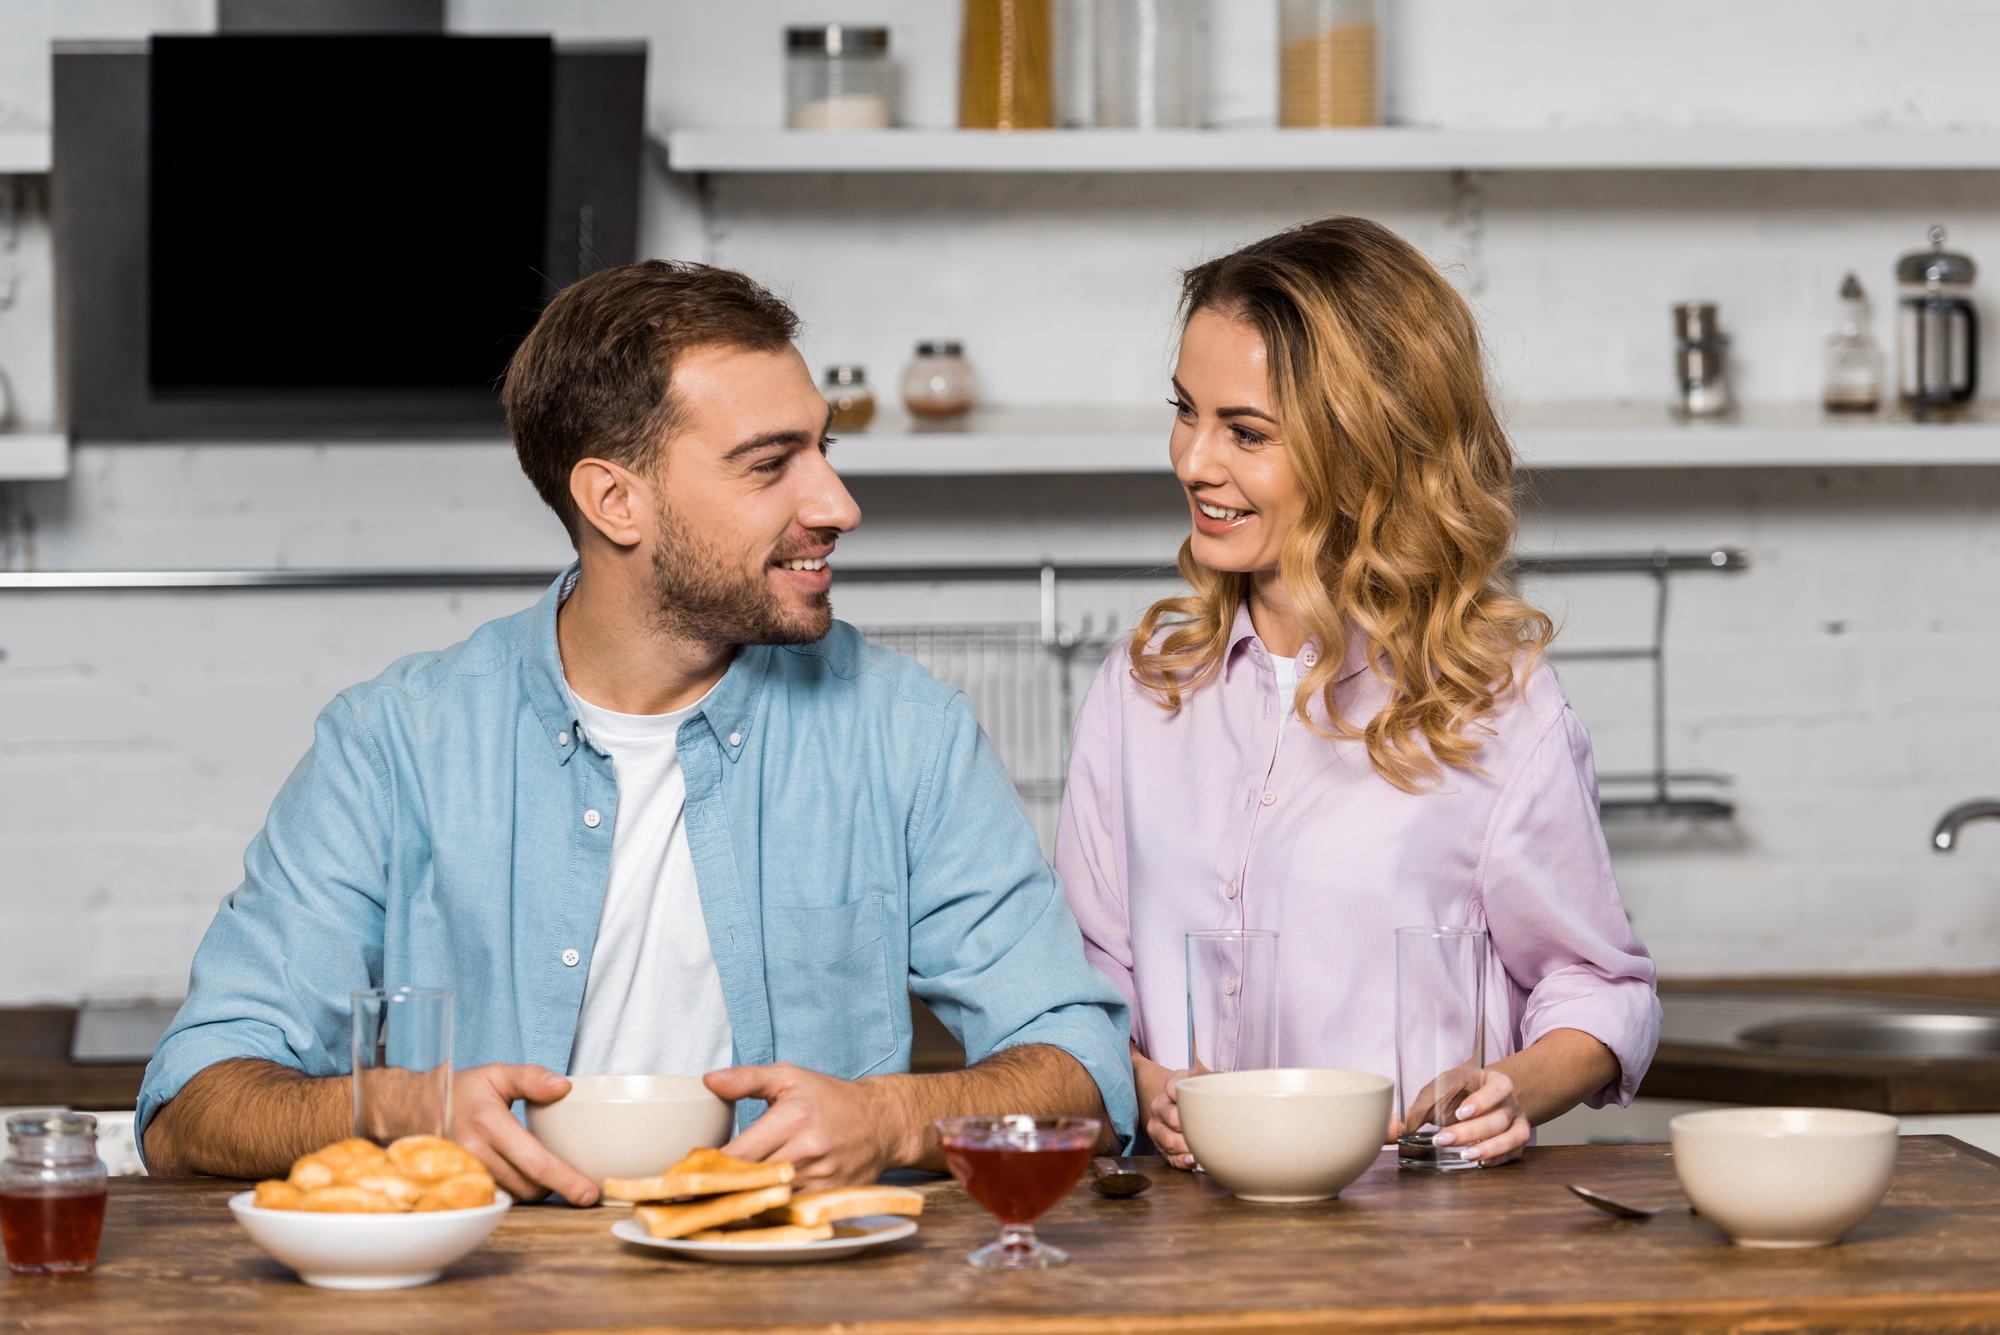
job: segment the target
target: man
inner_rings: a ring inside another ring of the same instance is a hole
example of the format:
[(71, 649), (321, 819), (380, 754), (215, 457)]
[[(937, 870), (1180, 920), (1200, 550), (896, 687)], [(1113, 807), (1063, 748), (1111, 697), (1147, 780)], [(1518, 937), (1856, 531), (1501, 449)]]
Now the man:
[[(797, 319), (780, 300), (733, 271), (656, 261), (600, 272), (559, 294), (513, 359), (502, 394), (522, 467), (570, 532), (579, 559), (532, 609), (486, 625), (456, 648), (406, 658), (322, 711), (313, 748), (285, 784), (195, 959), (189, 1000), (155, 1053), (141, 1094), (137, 1126), (153, 1173), (282, 1174), (294, 1157), (350, 1133), (349, 993), (373, 985), (449, 986), (457, 1008), (452, 1131), (516, 1195), (594, 1202), (598, 1188), (535, 1141), (511, 1113), (514, 1102), (560, 1099), (571, 1073), (699, 1074), (739, 1111), (732, 1155), (793, 1159), (810, 1188), (871, 1181), (889, 1167), (939, 1164), (933, 1118), (1016, 1111), (1103, 1117), (1107, 1150), (1135, 1121), (1122, 998), (1083, 958), (1079, 933), (1007, 779), (964, 698), (830, 617), (828, 556), (860, 513), (825, 458), (829, 412), (792, 341)], [(910, 1076), (908, 990), (921, 996), (966, 1046), (965, 1072)]]

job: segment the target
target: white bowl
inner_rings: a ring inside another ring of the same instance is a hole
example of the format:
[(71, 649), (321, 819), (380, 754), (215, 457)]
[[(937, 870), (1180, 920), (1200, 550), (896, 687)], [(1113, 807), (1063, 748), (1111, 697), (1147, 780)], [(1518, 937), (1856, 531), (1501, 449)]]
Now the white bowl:
[(1206, 1074), (1181, 1080), (1176, 1088), (1182, 1129), (1191, 1151), (1208, 1175), (1243, 1201), (1302, 1202), (1333, 1198), (1376, 1160), (1386, 1140), (1394, 1082), (1381, 1076), (1357, 1072), (1293, 1068)]
[(513, 1201), (506, 1192), (496, 1192), (495, 1204), (468, 1209), (389, 1214), (337, 1213), (256, 1208), (253, 1190), (232, 1195), (228, 1203), (239, 1223), (262, 1249), (297, 1272), (305, 1283), (324, 1288), (368, 1290), (414, 1287), (438, 1280), (443, 1268), (472, 1251), (492, 1232)]
[(572, 1091), (558, 1102), (527, 1105), (527, 1129), (551, 1152), (601, 1187), (606, 1177), (636, 1178), (656, 1175), (683, 1158), (693, 1148), (722, 1146), (731, 1136), (734, 1106), (711, 1093), (697, 1076), (570, 1076)]
[(1805, 1248), (1831, 1246), (1875, 1209), (1890, 1185), (1898, 1149), (1898, 1122), (1894, 1117), (1874, 1112), (1815, 1108), (1741, 1108), (1681, 1114), (1669, 1122), (1677, 1177), (1699, 1214), (1719, 1226), (1739, 1246), (1767, 1248)]

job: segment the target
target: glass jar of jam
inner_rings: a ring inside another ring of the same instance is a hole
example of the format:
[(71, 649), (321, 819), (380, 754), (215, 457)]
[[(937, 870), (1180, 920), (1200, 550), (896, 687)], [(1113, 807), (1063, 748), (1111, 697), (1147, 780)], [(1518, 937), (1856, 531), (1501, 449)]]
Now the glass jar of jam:
[(852, 364), (838, 364), (826, 368), (823, 394), (833, 411), (829, 426), (832, 431), (853, 431), (863, 429), (872, 421), (876, 411), (876, 402), (866, 380), (864, 367)]
[(955, 340), (925, 340), (917, 344), (916, 356), (905, 370), (902, 387), (905, 405), (910, 414), (922, 424), (956, 423), (962, 421), (978, 400), (978, 380), (971, 363), (964, 357), (962, 344)]
[(17, 1114), (7, 1118), (8, 1155), (0, 1164), (0, 1235), (10, 1269), (23, 1274), (84, 1273), (94, 1268), (106, 1204), (108, 1173), (96, 1150), (96, 1119), (88, 1114), (46, 1111)]

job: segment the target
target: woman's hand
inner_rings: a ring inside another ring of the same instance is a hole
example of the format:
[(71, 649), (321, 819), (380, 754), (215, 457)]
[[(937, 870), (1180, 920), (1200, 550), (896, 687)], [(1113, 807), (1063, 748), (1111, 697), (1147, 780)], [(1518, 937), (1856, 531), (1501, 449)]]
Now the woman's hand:
[(1531, 1126), (1508, 1073), (1489, 1067), (1467, 1073), (1465, 1097), (1455, 1111), (1455, 1122), (1436, 1133), (1433, 1143), (1439, 1146), (1463, 1146), (1462, 1156), (1488, 1167), (1518, 1158), (1531, 1135)]

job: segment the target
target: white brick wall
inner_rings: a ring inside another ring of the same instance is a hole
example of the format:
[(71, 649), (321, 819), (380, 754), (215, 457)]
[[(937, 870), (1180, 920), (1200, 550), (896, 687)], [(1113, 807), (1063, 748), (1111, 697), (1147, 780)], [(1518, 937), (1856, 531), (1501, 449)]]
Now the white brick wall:
[[(1670, 972), (2000, 967), (2000, 828), (1974, 829), (1951, 858), (1927, 851), (1929, 824), (1954, 800), (2000, 790), (2000, 703), (1991, 666), (2000, 643), (2000, 469), (1571, 474), (1539, 480), (1523, 547), (1577, 551), (1738, 543), (1754, 555), (1746, 574), (1676, 578), (1670, 656), (1674, 764), (1733, 772), (1741, 818), (1728, 826), (1613, 830), (1620, 873), (1638, 927)], [(532, 594), (482, 593), (0, 595), (0, 1002), (180, 987), (189, 954), (324, 700), (403, 653), (448, 643)], [(1382, 218), (1447, 264), (1459, 254), (1442, 176), (717, 180), (706, 228), (681, 184), (650, 180), (648, 242), (656, 253), (712, 252), (789, 290), (810, 322), (811, 359), (858, 358), (891, 384), (914, 337), (963, 335), (998, 402), (1145, 402), (1161, 392), (1176, 266), (1303, 217), (1344, 210)], [(1809, 398), (1839, 274), (1853, 266), (1881, 299), (1892, 259), (1935, 220), (1988, 266), (2000, 265), (2000, 180), (1991, 174), (1498, 175), (1489, 182), (1483, 295), (1497, 372), (1510, 394), (1533, 399), (1661, 398), (1667, 390), (1667, 303), (1696, 295), (1721, 300), (1748, 398)], [(1583, 0), (1401, 0), (1394, 32), (1395, 108), (1406, 120), (1452, 124), (1993, 124), (2000, 101), (1979, 59), (2000, 40), (2000, 8), (1938, 1), (1607, 6)], [(6, 560), (24, 562), (19, 515), (32, 513), (40, 567), (558, 564), (566, 548), (502, 447), (91, 446), (68, 484), (18, 484), (4, 502)], [(787, 0), (725, 7), (688, 0), (460, 0), (459, 26), (648, 36), (655, 123), (775, 124), (781, 24), (809, 18), (893, 21), (913, 122), (949, 121), (954, 53), (948, 0)], [(1118, 558), (1167, 555), (1184, 524), (1168, 480), (858, 483), (868, 524), (842, 548), (850, 561)], [(0, 125), (45, 123), (47, 38), (206, 25), (207, 4), (127, 1), (83, 7), (32, 3), (0, 11)], [(53, 405), (46, 228), (30, 220), (21, 303), (0, 315), (0, 358), (34, 420)], [(1033, 589), (843, 589), (840, 612), (856, 621), (1032, 619)], [(1608, 768), (1639, 768), (1646, 741), (1638, 669), (1576, 665), (1564, 672)], [(1574, 643), (1626, 641), (1643, 632), (1644, 581), (1574, 580), (1536, 592), (1566, 612)], [(1215, 114), (1241, 123), (1268, 113), (1255, 0), (1215, 0), (1227, 40)], [(1066, 593), (1065, 613), (1135, 608), (1151, 590), (1099, 587)], [(1943, 46), (1902, 32), (1951, 31)]]

